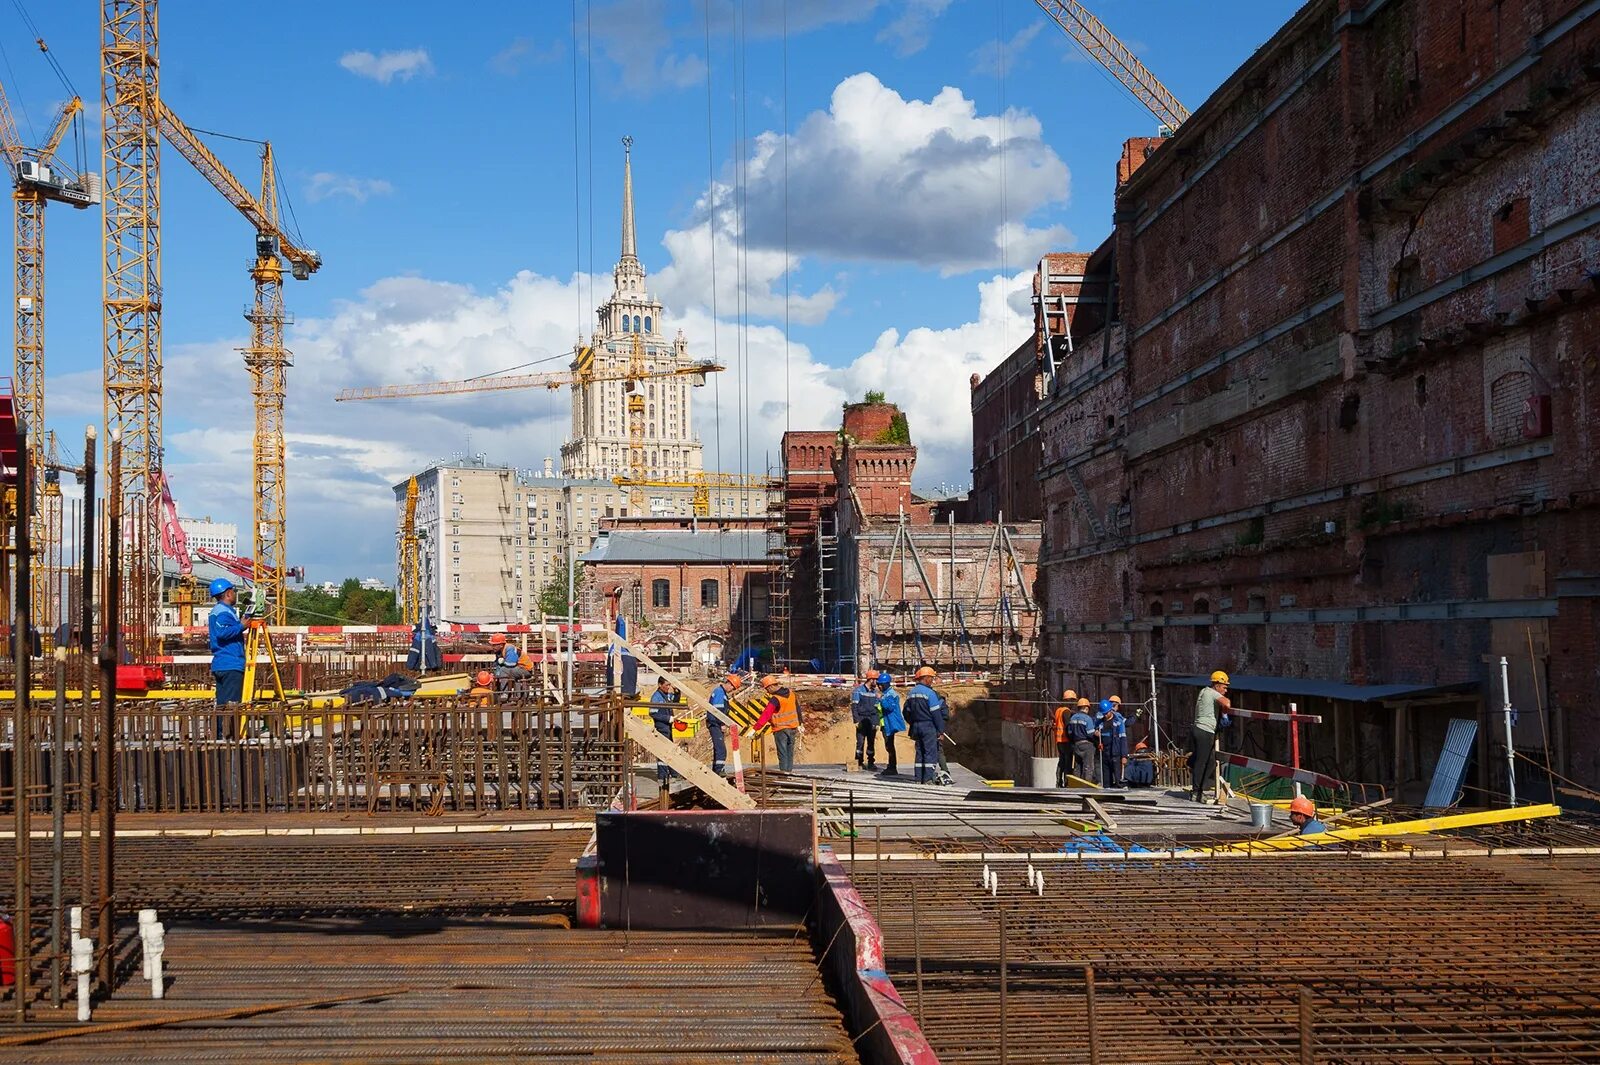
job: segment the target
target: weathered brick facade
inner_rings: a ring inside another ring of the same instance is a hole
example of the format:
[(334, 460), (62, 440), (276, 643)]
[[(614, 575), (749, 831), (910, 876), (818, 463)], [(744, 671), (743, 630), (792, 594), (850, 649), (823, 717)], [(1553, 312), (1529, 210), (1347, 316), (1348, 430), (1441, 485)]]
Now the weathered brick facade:
[(972, 488), (961, 514), (979, 519), (1001, 515), (1010, 520), (1034, 521), (1042, 516), (1042, 502), (1037, 471), (1038, 362), (1035, 341), (1030, 337), (985, 378), (973, 374), (971, 404), (973, 428)]
[[(1323, 702), (1338, 718), (1308, 740), (1314, 759), (1351, 778), (1404, 784), (1427, 779), (1448, 718), (1479, 716), (1478, 786), (1503, 788), (1503, 752), (1496, 753), (1499, 656), (1510, 658), (1519, 750), (1543, 762), (1543, 702), (1557, 770), (1591, 785), (1600, 783), (1600, 459), (1600, 16), (1579, 0), (1474, 0), (1448, 5), (1409, 0), (1325, 0), (1308, 4), (1168, 140), (1131, 142), (1120, 161), (1116, 232), (1080, 269), (1087, 280), (1103, 261), (1109, 326), (1080, 301), (1070, 355), (1044, 338), (1062, 335), (1045, 299), (1038, 344), (1048, 395), (1039, 411), (1049, 629), (1046, 664), (1055, 682), (1088, 673), (1134, 678), (1152, 661), (1167, 675), (1199, 675), (1217, 667), (1301, 684), (1454, 686), (1453, 692)], [(1175, 701), (1173, 726), (1187, 726), (1187, 708)]]

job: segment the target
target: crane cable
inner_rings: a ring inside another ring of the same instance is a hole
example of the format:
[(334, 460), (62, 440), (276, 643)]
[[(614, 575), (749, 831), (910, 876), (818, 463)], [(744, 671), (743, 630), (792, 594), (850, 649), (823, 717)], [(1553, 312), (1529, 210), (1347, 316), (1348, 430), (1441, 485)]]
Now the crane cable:
[[(703, 4), (706, 77), (707, 162), (708, 168), (707, 203), (708, 216), (707, 227), (710, 249), (711, 282), (711, 332), (714, 362), (720, 365), (717, 257), (717, 195), (714, 159), (714, 111), (713, 107), (711, 25), (710, 2)], [(722, 470), (722, 441), (720, 429), (720, 373), (713, 376), (713, 409), (716, 464), (718, 470)]]

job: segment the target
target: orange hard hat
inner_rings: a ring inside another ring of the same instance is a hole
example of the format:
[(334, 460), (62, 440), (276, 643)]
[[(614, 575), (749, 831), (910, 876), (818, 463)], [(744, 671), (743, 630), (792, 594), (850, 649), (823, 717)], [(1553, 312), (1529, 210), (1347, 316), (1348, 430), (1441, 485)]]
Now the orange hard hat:
[(1122, 702), (1120, 696), (1113, 694), (1108, 697), (1111, 702), (1118, 704)]
[(1070, 701), (1077, 698), (1077, 693), (1071, 688), (1064, 690), (1062, 698), (1065, 700)]
[(932, 678), (937, 676), (936, 670), (929, 666), (922, 666), (917, 669), (915, 673), (915, 678)]
[(476, 673), (476, 683), (481, 686), (488, 686), (492, 684), (493, 678), (492, 674), (487, 669)]
[(743, 685), (743, 681), (739, 674), (734, 672), (729, 672), (725, 678), (730, 687), (736, 690)]
[(762, 677), (760, 682), (762, 687), (768, 689), (772, 688), (778, 685), (779, 681), (779, 677), (769, 674)]
[(507, 638), (505, 634), (501, 633), (494, 633), (489, 638), (490, 645), (502, 645), (507, 642)]
[(1083, 697), (1079, 697), (1076, 702), (1076, 706), (1082, 708), (1087, 708), (1090, 704), (1088, 699)]
[(1313, 801), (1304, 796), (1297, 796), (1291, 801), (1289, 809), (1291, 814), (1302, 814), (1308, 817), (1315, 817), (1316, 809)]

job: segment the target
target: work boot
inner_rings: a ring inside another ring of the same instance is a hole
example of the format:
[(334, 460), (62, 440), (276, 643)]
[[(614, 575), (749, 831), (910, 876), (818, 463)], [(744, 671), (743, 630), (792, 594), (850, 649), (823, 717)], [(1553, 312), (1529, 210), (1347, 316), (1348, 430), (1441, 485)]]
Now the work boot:
[(897, 777), (900, 775), (897, 769), (885, 769), (882, 773), (878, 774), (882, 777)]

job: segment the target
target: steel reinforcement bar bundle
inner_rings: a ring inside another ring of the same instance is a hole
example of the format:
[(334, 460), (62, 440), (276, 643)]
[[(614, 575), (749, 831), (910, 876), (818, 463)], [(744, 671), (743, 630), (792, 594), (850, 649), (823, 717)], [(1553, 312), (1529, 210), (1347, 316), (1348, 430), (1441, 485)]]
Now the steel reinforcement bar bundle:
[[(1219, 859), (1042, 863), (1031, 872), (1026, 858), (993, 862), (894, 861), (855, 876), (884, 879), (877, 916), (885, 931), (889, 970), (943, 1061), (1039, 1063), (1348, 1062), (1600, 1062), (1600, 857), (1448, 857), (1369, 862), (1332, 855), (1298, 854), (1268, 863)], [(979, 886), (986, 868), (997, 879), (991, 888)]]

